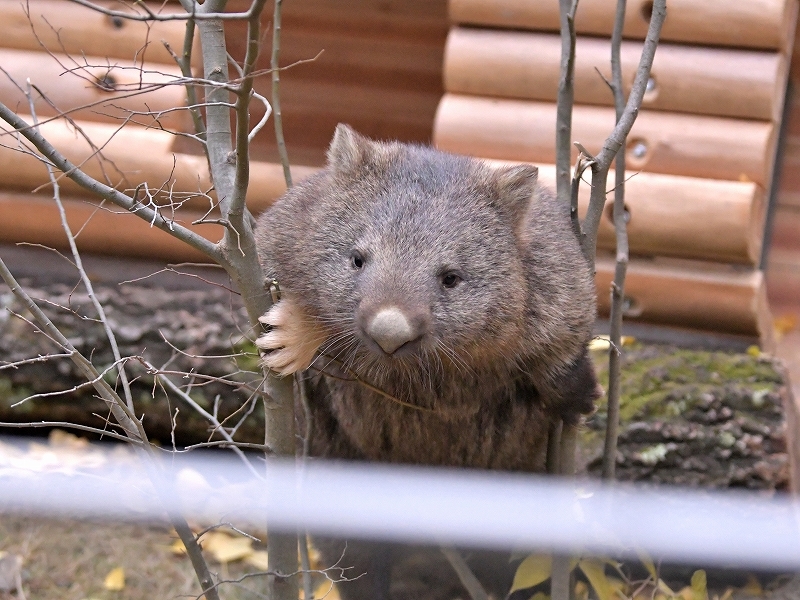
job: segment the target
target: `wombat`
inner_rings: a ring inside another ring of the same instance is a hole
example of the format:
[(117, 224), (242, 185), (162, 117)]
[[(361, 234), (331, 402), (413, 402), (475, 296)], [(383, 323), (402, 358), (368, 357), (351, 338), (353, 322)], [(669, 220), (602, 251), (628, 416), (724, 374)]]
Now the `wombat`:
[(570, 223), (569, 209), (537, 182), (537, 168), (527, 165), (496, 168), (478, 160), (411, 144), (372, 141), (339, 124), (327, 154), (327, 167), (290, 190), (259, 218), (256, 237), (266, 281), (277, 280), (282, 297), (261, 320), (271, 329), (257, 341), (267, 367), (284, 375), (309, 368), (308, 403), (312, 419), (311, 455), (335, 458), (538, 472), (544, 471), (548, 429), (558, 418), (572, 424), (591, 410), (600, 392), (587, 350), (595, 318), (594, 280)]

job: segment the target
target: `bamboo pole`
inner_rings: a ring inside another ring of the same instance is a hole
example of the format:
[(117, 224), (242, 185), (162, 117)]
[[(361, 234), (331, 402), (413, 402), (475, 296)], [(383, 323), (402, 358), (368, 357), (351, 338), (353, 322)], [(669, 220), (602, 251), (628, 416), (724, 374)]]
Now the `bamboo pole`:
[[(662, 40), (696, 44), (775, 49), (785, 48), (794, 26), (796, 3), (792, 0), (670, 0), (668, 14), (662, 30)], [(485, 0), (449, 0), (449, 14), (452, 22), (472, 25), (553, 31), (557, 31), (559, 26), (558, 4), (550, 0), (498, 0), (490, 3)], [(579, 34), (598, 35), (611, 35), (614, 16), (613, 3), (609, 0), (582, 0), (576, 19), (576, 27)], [(624, 37), (642, 39), (646, 35), (652, 3), (648, 0), (630, 0), (626, 15)]]
[[(775, 52), (737, 50), (673, 44), (660, 44), (651, 73), (651, 85), (643, 100), (643, 107), (650, 109), (776, 121), (781, 115), (787, 58)], [(559, 75), (560, 41), (556, 34), (459, 27), (453, 27), (448, 37), (444, 59), (444, 84), (446, 92), (555, 102)], [(575, 99), (577, 104), (614, 105), (607, 85), (598, 72), (610, 80), (608, 61), (610, 42), (601, 38), (579, 37), (576, 46)], [(641, 52), (641, 42), (627, 41), (621, 45), (622, 72), (626, 95), (630, 89)]]
[[(628, 167), (633, 170), (716, 179), (752, 181), (765, 187), (772, 161), (775, 129), (772, 123), (649, 111), (641, 111), (629, 137), (626, 156)], [(553, 141), (555, 137), (555, 104), (529, 101), (505, 100), (449, 94), (445, 94), (439, 105), (434, 124), (434, 144), (442, 150), (489, 158), (551, 164), (554, 160)], [(608, 131), (614, 127), (615, 117), (613, 108), (586, 106), (574, 107), (572, 140), (578, 140), (589, 152), (596, 153), (600, 148)], [(573, 149), (573, 161), (578, 151)]]

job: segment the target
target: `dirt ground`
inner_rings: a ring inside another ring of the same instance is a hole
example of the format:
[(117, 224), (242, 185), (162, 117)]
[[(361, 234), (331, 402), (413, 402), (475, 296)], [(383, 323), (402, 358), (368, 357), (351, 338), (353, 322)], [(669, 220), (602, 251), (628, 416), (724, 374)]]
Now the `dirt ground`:
[[(170, 547), (176, 537), (169, 528), (118, 523), (114, 524), (50, 520), (1, 515), (0, 520), (0, 550), (22, 558), (22, 589), (29, 600), (128, 600), (193, 598), (200, 592), (188, 558), (173, 553)], [(124, 572), (124, 589), (117, 591), (105, 589), (104, 582), (109, 573), (120, 566)], [(16, 591), (0, 592), (0, 600), (18, 599)]]

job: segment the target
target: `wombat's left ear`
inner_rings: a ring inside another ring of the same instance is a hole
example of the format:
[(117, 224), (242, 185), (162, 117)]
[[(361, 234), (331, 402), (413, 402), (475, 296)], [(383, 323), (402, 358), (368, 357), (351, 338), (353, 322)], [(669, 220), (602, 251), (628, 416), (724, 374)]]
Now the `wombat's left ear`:
[(366, 160), (370, 151), (370, 141), (356, 132), (348, 125), (341, 123), (337, 126), (327, 153), (328, 165), (336, 172), (344, 173), (353, 171), (362, 165)]
[(515, 222), (519, 221), (526, 212), (531, 199), (534, 193), (538, 178), (538, 168), (532, 165), (523, 164), (515, 166), (496, 168), (494, 175), (501, 206), (507, 211)]

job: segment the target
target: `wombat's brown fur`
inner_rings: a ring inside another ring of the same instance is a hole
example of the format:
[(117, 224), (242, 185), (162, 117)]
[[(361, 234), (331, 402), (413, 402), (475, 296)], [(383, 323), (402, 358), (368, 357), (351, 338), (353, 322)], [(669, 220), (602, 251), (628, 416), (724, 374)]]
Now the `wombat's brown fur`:
[(294, 187), (258, 220), (257, 241), (266, 279), (277, 279), (283, 296), (262, 319), (273, 329), (258, 340), (269, 368), (287, 374), (310, 366), (309, 395), (313, 420), (312, 455), (392, 462), (531, 471), (543, 471), (548, 427), (558, 417), (573, 422), (592, 409), (599, 390), (586, 349), (596, 314), (593, 280), (570, 223), (569, 210), (537, 183), (537, 169), (528, 165), (494, 169), (480, 161), (409, 144), (372, 142), (340, 124), (329, 149), (326, 169)]

